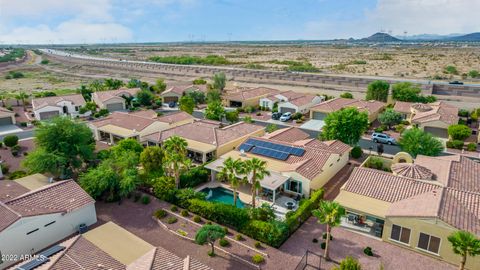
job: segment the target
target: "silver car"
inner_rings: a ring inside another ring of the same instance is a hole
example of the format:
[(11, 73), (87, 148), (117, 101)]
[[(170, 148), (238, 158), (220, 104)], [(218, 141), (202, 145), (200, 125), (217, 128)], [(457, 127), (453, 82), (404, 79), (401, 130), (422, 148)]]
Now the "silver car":
[(373, 133), (371, 139), (372, 137), (372, 141), (376, 143), (382, 143), (386, 144), (393, 145), (397, 143), (395, 139), (396, 138), (391, 137), (387, 134), (381, 133)]

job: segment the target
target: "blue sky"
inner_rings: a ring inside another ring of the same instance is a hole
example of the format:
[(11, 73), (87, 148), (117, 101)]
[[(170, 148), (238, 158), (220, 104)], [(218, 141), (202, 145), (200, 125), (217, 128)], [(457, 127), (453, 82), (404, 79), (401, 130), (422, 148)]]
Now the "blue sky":
[(437, 34), (462, 33), (480, 31), (480, 22), (476, 14), (480, 8), (480, 1), (475, 0), (234, 0), (34, 0), (0, 0), (0, 43), (65, 43), (128, 42), (206, 41), (225, 40), (276, 40), (354, 38), (364, 37), (380, 30), (391, 31), (395, 35), (403, 35), (404, 30), (411, 34), (433, 33)]

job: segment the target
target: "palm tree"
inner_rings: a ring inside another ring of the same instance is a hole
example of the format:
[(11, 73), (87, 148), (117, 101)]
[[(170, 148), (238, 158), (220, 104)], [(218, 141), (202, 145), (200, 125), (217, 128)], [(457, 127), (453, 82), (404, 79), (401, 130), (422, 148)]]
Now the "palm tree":
[(169, 172), (170, 176), (172, 176), (175, 180), (176, 187), (179, 188), (180, 186), (180, 174), (189, 168), (191, 164), (190, 160), (187, 156), (187, 148), (188, 144), (186, 140), (178, 136), (172, 136), (163, 143), (163, 147), (165, 152), (165, 157), (164, 159), (166, 168), (165, 171)]
[(23, 105), (24, 111), (26, 108), (26, 100), (30, 95), (24, 92), (20, 92), (14, 97), (17, 99), (17, 103), (18, 105), (18, 101), (21, 100)]
[(312, 211), (312, 215), (316, 217), (321, 224), (326, 224), (327, 228), (326, 233), (326, 238), (325, 251), (324, 256), (326, 260), (330, 260), (329, 255), (329, 245), (332, 226), (333, 227), (339, 226), (341, 221), (341, 217), (345, 215), (345, 209), (339, 204), (335, 202), (329, 201), (321, 201), (319, 208)]
[(261, 188), (260, 183), (261, 180), (266, 176), (270, 175), (270, 173), (266, 168), (266, 161), (261, 160), (257, 158), (253, 158), (242, 162), (244, 163), (243, 174), (247, 175), (247, 178), (251, 173), (251, 178), (249, 182), (251, 183), (252, 187), (251, 191), (252, 195), (252, 208), (255, 208), (255, 204), (256, 192)]
[(480, 240), (476, 236), (469, 232), (465, 231), (457, 231), (450, 235), (447, 239), (452, 245), (453, 250), (455, 254), (458, 254), (462, 256), (461, 261), (459, 267), (460, 270), (464, 269), (466, 261), (468, 255), (473, 257), (480, 254)]
[(219, 173), (218, 174), (218, 178), (227, 180), (232, 188), (233, 190), (234, 202), (234, 206), (236, 206), (237, 198), (237, 190), (239, 186), (244, 180), (243, 178), (238, 178), (238, 175), (242, 173), (243, 166), (243, 162), (239, 159), (234, 160), (233, 158), (229, 157), (223, 162), (223, 167)]
[(1, 91), (0, 94), (0, 99), (2, 103), (2, 106), (5, 107), (6, 107), (6, 100), (9, 98), (10, 94), (5, 91)]

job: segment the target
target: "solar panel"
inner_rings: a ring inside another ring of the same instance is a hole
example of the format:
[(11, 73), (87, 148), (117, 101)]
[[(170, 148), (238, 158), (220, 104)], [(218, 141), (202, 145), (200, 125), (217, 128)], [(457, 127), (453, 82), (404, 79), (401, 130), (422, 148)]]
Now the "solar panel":
[(252, 149), (253, 145), (246, 143), (242, 144), (239, 148), (239, 150), (243, 150), (244, 152), (248, 152)]
[(56, 245), (51, 247), (46, 250), (45, 250), (38, 255), (42, 256), (49, 257), (65, 249), (65, 247), (64, 246)]
[(274, 150), (291, 154), (298, 156), (302, 156), (303, 155), (305, 151), (303, 148), (295, 147), (288, 146), (280, 144), (268, 142), (254, 139), (248, 139), (246, 143), (253, 145), (253, 146), (257, 147), (257, 146)]
[(288, 158), (289, 154), (284, 152), (278, 151), (271, 149), (266, 148), (258, 146), (255, 146), (251, 151), (252, 153), (264, 156), (281, 160), (285, 160)]
[(45, 250), (37, 255), (36, 259), (30, 261), (16, 268), (16, 270), (31, 270), (36, 268), (41, 265), (50, 261), (49, 257), (50, 257), (65, 249), (65, 246), (55, 245)]

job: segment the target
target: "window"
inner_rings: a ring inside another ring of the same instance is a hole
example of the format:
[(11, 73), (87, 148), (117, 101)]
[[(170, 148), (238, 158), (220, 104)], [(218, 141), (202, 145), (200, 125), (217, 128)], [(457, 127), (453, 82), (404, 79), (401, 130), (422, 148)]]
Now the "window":
[(409, 243), (410, 236), (411, 230), (407, 228), (402, 227), (397, 225), (392, 225), (392, 229), (390, 239), (401, 242), (407, 244)]
[(57, 221), (52, 221), (52, 222), (45, 224), (44, 227), (50, 226), (51, 225), (55, 223)]
[(79, 106), (75, 106), (75, 111), (79, 111)]
[(439, 249), (440, 245), (440, 238), (423, 233), (420, 233), (418, 245), (417, 247), (424, 250), (437, 254), (438, 254)]
[(302, 194), (302, 183), (300, 181), (290, 180), (285, 183), (285, 190), (294, 192)]
[(38, 228), (36, 229), (35, 229), (26, 233), (26, 235), (32, 234), (33, 233), (39, 230)]

